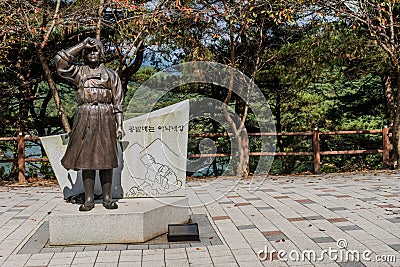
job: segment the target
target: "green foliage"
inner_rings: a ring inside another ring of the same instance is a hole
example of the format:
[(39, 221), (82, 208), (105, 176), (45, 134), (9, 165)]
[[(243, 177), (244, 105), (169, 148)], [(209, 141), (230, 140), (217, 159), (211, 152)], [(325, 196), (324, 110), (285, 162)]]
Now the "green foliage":
[[(134, 92), (158, 70), (154, 67), (143, 67), (137, 72), (132, 74), (141, 63), (138, 54), (138, 47), (146, 48), (146, 64), (161, 66), (180, 61), (203, 60), (219, 62), (235, 67), (254, 79), (265, 95), (275, 117), (278, 131), (309, 131), (316, 127), (321, 131), (378, 129), (393, 120), (392, 115), (387, 110), (387, 100), (383, 92), (383, 75), (392, 78), (394, 86), (398, 77), (393, 62), (397, 52), (391, 55), (373, 34), (377, 37), (390, 30), (387, 25), (389, 4), (398, 20), (399, 5), (386, 1), (383, 6), (374, 1), (368, 3), (384, 12), (367, 22), (370, 26), (349, 19), (324, 19), (323, 15), (330, 13), (324, 9), (317, 9), (318, 1), (312, 1), (316, 6), (311, 8), (304, 5), (310, 1), (184, 1), (154, 1), (152, 6), (146, 1), (105, 1), (108, 8), (103, 15), (102, 39), (106, 46), (108, 65), (117, 70), (128, 86), (125, 101), (126, 106), (135, 96), (135, 114), (127, 114), (127, 118), (137, 115), (147, 108), (145, 99), (152, 96), (150, 92), (137, 97)], [(14, 136), (17, 129), (23, 129), (29, 133), (41, 135), (60, 133), (61, 125), (55, 103), (49, 96), (49, 89), (35, 49), (42, 44), (68, 117), (71, 121), (75, 105), (75, 88), (57, 78), (51, 61), (56, 52), (72, 45), (86, 36), (94, 36), (99, 0), (61, 1), (60, 13), (54, 21), (55, 25), (50, 32), (56, 1), (46, 1), (48, 8), (43, 8), (44, 1), (19, 1), (3, 0), (0, 4), (4, 12), (0, 16), (1, 25), (0, 86), (0, 136)], [(224, 102), (228, 90), (215, 85), (189, 84), (174, 89), (163, 96), (154, 108), (160, 108), (182, 100), (208, 97)], [(380, 155), (356, 156), (326, 156), (322, 158), (322, 171), (336, 171), (381, 168)], [(351, 137), (323, 136), (321, 142), (321, 150), (374, 149), (381, 147), (381, 137), (373, 135), (356, 135)], [(275, 159), (270, 173), (299, 173), (312, 171), (312, 157), (286, 157)], [(277, 151), (312, 151), (310, 137), (284, 137), (278, 140)], [(190, 122), (190, 133), (224, 132), (223, 127), (206, 118), (198, 118)], [(231, 146), (229, 138), (214, 138), (218, 153), (229, 153)], [(250, 110), (245, 124), (248, 132), (259, 132), (256, 116)], [(189, 153), (200, 153), (200, 138), (188, 140)], [(250, 137), (250, 151), (260, 151), (261, 143), (259, 137)], [(0, 142), (0, 155), (8, 151), (15, 151), (15, 144)], [(238, 110), (243, 104), (235, 94), (229, 101), (230, 108)], [(227, 166), (229, 158), (219, 158), (213, 168), (221, 169)], [(253, 156), (250, 160), (250, 173), (254, 171), (259, 159)], [(343, 1), (333, 0), (329, 4), (341, 5)], [(373, 15), (373, 9), (367, 9), (365, 14)], [(30, 172), (38, 172), (32, 165)], [(48, 166), (42, 165), (43, 174)], [(397, 88), (391, 88), (395, 96)], [(309, 17), (301, 18), (307, 12)]]

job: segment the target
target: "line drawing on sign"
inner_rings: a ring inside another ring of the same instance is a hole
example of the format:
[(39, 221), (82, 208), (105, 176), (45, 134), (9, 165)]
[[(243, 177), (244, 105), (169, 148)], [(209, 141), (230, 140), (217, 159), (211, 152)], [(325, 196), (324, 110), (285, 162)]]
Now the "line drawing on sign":
[[(144, 149), (142, 145), (135, 142), (126, 149), (126, 153), (129, 153), (132, 157), (130, 158), (140, 158), (140, 164), (142, 165), (144, 172), (144, 177), (138, 177), (130, 171), (130, 175), (134, 184), (125, 194), (126, 197), (137, 197), (162, 196), (167, 195), (182, 188), (182, 182), (168, 161), (169, 156), (179, 157), (179, 155), (175, 152), (158, 137), (147, 146)], [(161, 157), (159, 153), (161, 147), (163, 152)]]
[(175, 155), (175, 156), (179, 157), (179, 155), (174, 152), (168, 145), (159, 138), (157, 138), (154, 140), (146, 147), (141, 151), (139, 152), (142, 153), (146, 151), (152, 146), (156, 143), (161, 142), (161, 145), (164, 146), (169, 149), (169, 151)]
[(182, 185), (181, 181), (177, 179), (175, 172), (167, 165), (157, 162), (153, 156), (149, 154), (146, 154), (140, 159), (146, 168), (146, 172), (144, 182), (138, 186), (135, 186), (130, 189), (130, 193), (134, 195), (142, 195), (143, 193), (147, 195), (161, 196), (180, 189)]

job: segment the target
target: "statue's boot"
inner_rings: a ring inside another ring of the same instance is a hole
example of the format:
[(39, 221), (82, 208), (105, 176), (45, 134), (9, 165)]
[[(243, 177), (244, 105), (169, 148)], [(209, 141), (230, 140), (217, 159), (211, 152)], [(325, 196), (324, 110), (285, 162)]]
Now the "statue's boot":
[(83, 183), (85, 194), (85, 199), (84, 204), (83, 204), (79, 207), (79, 211), (89, 211), (93, 209), (95, 205), (94, 202), (94, 195), (95, 175), (95, 171), (93, 170), (82, 170), (82, 175)]
[(105, 170), (101, 170), (99, 171), (102, 188), (103, 206), (107, 209), (117, 209), (118, 207), (117, 203), (113, 202), (112, 199), (112, 182), (113, 170), (111, 169), (107, 169)]

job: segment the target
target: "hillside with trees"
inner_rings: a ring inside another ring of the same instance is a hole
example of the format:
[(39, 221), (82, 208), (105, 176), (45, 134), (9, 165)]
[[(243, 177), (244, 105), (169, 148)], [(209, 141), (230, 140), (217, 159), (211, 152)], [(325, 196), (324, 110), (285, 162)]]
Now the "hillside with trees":
[[(56, 74), (53, 58), (59, 50), (69, 47), (89, 36), (99, 38), (105, 46), (107, 65), (119, 73), (126, 95), (127, 105), (139, 86), (155, 73), (175, 64), (193, 61), (208, 61), (223, 64), (238, 70), (254, 81), (265, 97), (273, 115), (277, 132), (310, 132), (316, 128), (323, 131), (382, 129), (387, 124), (392, 132), (392, 168), (398, 168), (400, 149), (400, 80), (399, 19), (400, 5), (395, 1), (339, 1), (299, 0), (281, 1), (277, 0), (263, 1), (192, 0), (188, 1), (170, 0), (157, 1), (103, 0), (30, 0), (24, 1), (0, 0), (1, 47), (0, 60), (0, 137), (12, 137), (21, 132), (25, 135), (40, 136), (69, 132), (73, 117), (75, 88)], [(239, 148), (233, 174), (245, 177), (252, 174), (258, 161), (257, 157), (249, 157), (250, 152), (261, 151), (259, 138), (243, 134), (260, 132), (256, 117), (247, 102), (229, 89), (213, 84), (187, 84), (176, 88), (164, 96), (157, 105), (157, 109), (185, 99), (207, 97), (220, 101), (222, 114), (232, 130), (234, 145)], [(322, 171), (327, 172), (382, 169), (381, 155), (363, 155), (324, 156)], [(344, 137), (328, 136), (321, 139), (321, 148), (325, 150), (374, 149), (381, 147), (381, 135), (353, 135)], [(270, 173), (304, 173), (313, 171), (311, 156), (294, 157), (275, 157)], [(277, 136), (276, 151), (312, 151), (311, 139), (293, 136)], [(225, 133), (224, 127), (209, 118), (198, 118), (190, 123), (190, 133)], [(205, 174), (220, 175), (230, 157), (220, 157), (211, 162)], [(0, 141), (0, 158), (16, 154), (16, 143)], [(218, 153), (229, 153), (232, 145), (226, 137), (214, 137)], [(15, 179), (17, 167), (8, 162), (7, 171), (0, 179)], [(199, 138), (190, 138), (189, 143), (189, 154), (199, 154)], [(250, 87), (239, 93), (247, 96), (251, 91)], [(41, 167), (43, 172), (51, 173), (50, 169)], [(232, 109), (238, 119), (233, 119)]]

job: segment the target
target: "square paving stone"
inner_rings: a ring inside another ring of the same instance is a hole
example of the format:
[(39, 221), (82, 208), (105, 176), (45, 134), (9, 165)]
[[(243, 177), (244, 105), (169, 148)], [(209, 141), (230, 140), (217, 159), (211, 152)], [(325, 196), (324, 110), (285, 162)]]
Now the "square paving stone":
[(400, 244), (393, 244), (388, 246), (392, 247), (391, 248), (395, 250), (400, 252)]
[(211, 240), (211, 245), (222, 245), (223, 244), (221, 240), (218, 238), (219, 239)]
[(336, 242), (333, 238), (329, 237), (317, 237), (315, 238), (310, 238), (316, 243), (329, 243), (334, 242), (332, 243)]
[(391, 218), (387, 220), (391, 222), (394, 223), (400, 223), (400, 218)]
[(127, 250), (127, 245), (119, 244), (110, 244), (112, 245), (107, 245), (106, 250), (107, 251), (112, 251)]
[(383, 197), (390, 197), (388, 198), (395, 197), (399, 197), (400, 195), (394, 194), (386, 194), (388, 195), (383, 195)]
[(347, 210), (347, 208), (343, 207), (334, 207), (332, 208), (327, 208), (331, 211), (336, 211)]
[(359, 262), (338, 262), (339, 266), (342, 267), (365, 267), (365, 265), (363, 263)]
[(262, 206), (260, 207), (256, 207), (257, 210), (264, 210), (273, 209), (273, 207), (269, 206)]
[(347, 225), (345, 226), (339, 226), (340, 229), (344, 231), (360, 230), (361, 230), (363, 229), (356, 225)]
[(228, 216), (216, 216), (214, 217), (211, 218), (215, 221), (224, 220), (228, 220), (231, 218)]
[(16, 216), (11, 219), (14, 219), (20, 220), (24, 219), (25, 220), (29, 218), (31, 216)]
[(309, 199), (298, 199), (300, 200), (296, 200), (296, 202), (303, 204), (314, 204), (315, 202)]
[(23, 208), (12, 208), (6, 211), (7, 212), (18, 212), (23, 210)]
[(146, 250), (148, 249), (148, 245), (134, 244), (136, 245), (128, 245), (127, 249), (130, 250)]
[(323, 220), (324, 218), (324, 217), (320, 215), (317, 215), (313, 216), (309, 216), (303, 217), (307, 220)]
[(383, 208), (395, 208), (397, 207), (392, 204), (380, 204), (382, 205), (377, 205), (378, 207)]
[(185, 248), (190, 247), (190, 243), (180, 243), (172, 244), (171, 242), (170, 246), (171, 250), (173, 248)]
[(106, 245), (95, 245), (93, 246), (86, 246), (84, 247), (84, 251), (105, 251), (106, 249)]
[(372, 198), (359, 198), (359, 200), (361, 200), (365, 202), (370, 201), (375, 201), (378, 199), (374, 198), (370, 197)]
[(246, 206), (253, 205), (251, 203), (247, 202), (243, 203), (237, 203), (233, 205), (235, 206)]
[(149, 244), (149, 249), (169, 249), (170, 247), (170, 245), (168, 244)]
[(35, 254), (40, 252), (45, 245), (49, 239), (49, 231), (48, 229), (49, 225), (48, 221), (45, 221), (37, 230), (18, 252), (17, 254)]
[(277, 230), (278, 231), (272, 231), (262, 232), (262, 233), (266, 238), (269, 241), (275, 241), (284, 239), (288, 239), (286, 235), (282, 232)]
[(211, 245), (211, 241), (207, 240), (204, 241), (191, 243), (190, 242), (190, 246), (193, 247), (202, 247), (209, 246)]
[(64, 247), (62, 251), (63, 252), (81, 252), (83, 251), (85, 247), (83, 246), (72, 246), (68, 247)]
[(268, 188), (264, 188), (266, 189), (262, 189), (259, 191), (268, 192), (276, 192), (276, 190)]
[(258, 200), (262, 200), (260, 198), (256, 197), (252, 197), (250, 198), (246, 198), (246, 200), (251, 201)]
[(50, 247), (48, 248), (44, 247), (46, 248), (41, 249), (40, 253), (60, 253), (62, 251), (63, 247)]
[(303, 221), (307, 220), (303, 217), (295, 217), (293, 218), (287, 218), (287, 220), (291, 222)]
[(326, 220), (332, 223), (341, 222), (345, 222), (349, 221), (345, 218), (330, 218), (332, 219), (328, 219)]
[(240, 225), (242, 226), (238, 226), (236, 227), (240, 230), (252, 229), (254, 229), (257, 227), (254, 225)]

